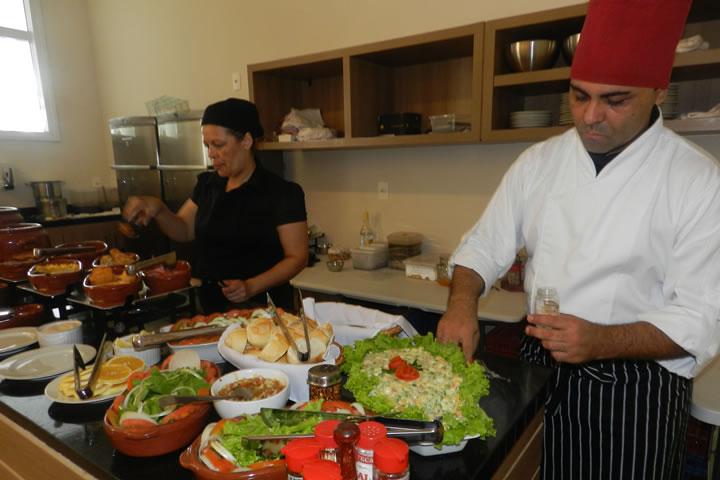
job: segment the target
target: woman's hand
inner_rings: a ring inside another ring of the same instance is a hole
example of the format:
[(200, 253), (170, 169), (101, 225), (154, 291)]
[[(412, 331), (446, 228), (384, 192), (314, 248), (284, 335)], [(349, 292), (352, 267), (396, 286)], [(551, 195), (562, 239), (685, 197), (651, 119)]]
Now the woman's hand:
[(222, 280), (220, 283), (223, 295), (231, 302), (236, 303), (240, 303), (254, 296), (254, 293), (250, 281), (238, 279), (230, 279), (226, 280)]
[(132, 196), (127, 201), (123, 208), (122, 215), (124, 219), (130, 223), (147, 226), (153, 218), (157, 216), (164, 206), (161, 200), (155, 197), (149, 196)]

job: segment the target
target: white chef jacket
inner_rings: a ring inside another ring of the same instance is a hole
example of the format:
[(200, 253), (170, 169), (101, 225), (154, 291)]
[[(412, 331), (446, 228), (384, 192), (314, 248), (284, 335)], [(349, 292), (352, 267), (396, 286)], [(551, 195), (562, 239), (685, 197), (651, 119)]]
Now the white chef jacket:
[(560, 298), (560, 311), (600, 324), (619, 324), (643, 321), (651, 323), (688, 352), (691, 356), (657, 362), (673, 372), (691, 379), (718, 350), (720, 330), (720, 165), (708, 154), (664, 127), (660, 118), (616, 157), (598, 174), (575, 129), (528, 148), (509, 169), (481, 218), (463, 237), (450, 262), (473, 269), (490, 285), (508, 270), (518, 250), (524, 246), (529, 254), (524, 286), (532, 306), (537, 287), (556, 287)]

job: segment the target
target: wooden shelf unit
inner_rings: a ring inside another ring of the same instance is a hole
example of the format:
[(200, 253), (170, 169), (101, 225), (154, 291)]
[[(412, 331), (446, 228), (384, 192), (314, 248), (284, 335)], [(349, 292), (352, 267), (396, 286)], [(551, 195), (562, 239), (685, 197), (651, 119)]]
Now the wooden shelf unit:
[[(276, 129), (290, 108), (319, 108), (328, 127), (340, 131), (338, 138), (326, 141), (302, 142), (282, 142), (264, 141), (258, 147), (264, 150), (299, 150), (392, 147), (476, 143), (480, 141), (480, 112), (483, 24), (477, 24), (307, 56), (248, 66), (251, 99), (257, 104), (266, 133)], [(377, 127), (379, 114), (410, 112), (422, 114), (422, 133), (415, 135), (378, 136)], [(463, 114), (470, 117), (470, 131), (430, 134), (429, 116), (448, 113)]]

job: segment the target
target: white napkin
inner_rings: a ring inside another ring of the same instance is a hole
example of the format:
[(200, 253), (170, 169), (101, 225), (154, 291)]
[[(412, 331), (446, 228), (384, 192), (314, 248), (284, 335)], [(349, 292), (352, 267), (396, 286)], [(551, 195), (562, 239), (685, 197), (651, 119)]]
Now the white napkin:
[(418, 334), (414, 327), (402, 316), (392, 315), (376, 310), (358, 306), (332, 302), (317, 302), (311, 297), (305, 297), (303, 301), (303, 307), (307, 316), (321, 323), (327, 322), (333, 325), (335, 340), (342, 345), (349, 345), (358, 340), (373, 337), (383, 330), (399, 325), (402, 331), (398, 336), (403, 337), (410, 337)]
[(705, 50), (709, 48), (709, 43), (704, 40), (702, 36), (698, 34), (687, 38), (681, 39), (678, 43), (676, 47), (676, 53), (684, 53), (697, 50)]

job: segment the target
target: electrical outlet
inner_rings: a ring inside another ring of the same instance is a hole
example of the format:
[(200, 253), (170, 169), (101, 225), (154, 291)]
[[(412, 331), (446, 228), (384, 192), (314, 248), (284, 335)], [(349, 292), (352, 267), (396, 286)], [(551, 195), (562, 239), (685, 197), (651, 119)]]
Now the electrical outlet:
[(240, 73), (238, 72), (233, 72), (232, 75), (232, 87), (234, 91), (239, 91), (241, 88), (241, 80)]
[(381, 200), (387, 200), (389, 196), (389, 186), (387, 181), (380, 181), (379, 180), (377, 190), (378, 188), (378, 198)]

